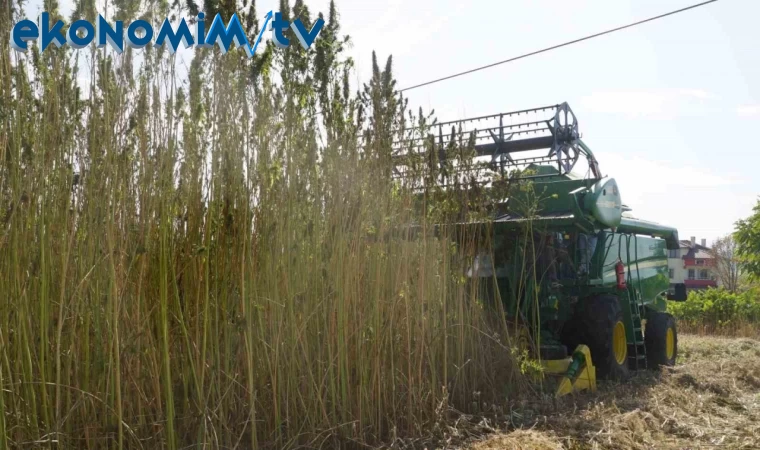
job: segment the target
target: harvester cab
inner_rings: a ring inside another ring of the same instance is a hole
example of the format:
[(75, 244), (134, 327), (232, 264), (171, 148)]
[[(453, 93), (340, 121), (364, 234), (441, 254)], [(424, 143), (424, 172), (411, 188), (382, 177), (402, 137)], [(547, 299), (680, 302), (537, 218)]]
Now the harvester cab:
[[(557, 396), (582, 389), (595, 389), (597, 376), (620, 379), (636, 370), (674, 364), (678, 350), (675, 320), (665, 312), (670, 287), (666, 250), (679, 248), (676, 229), (633, 217), (623, 202), (616, 180), (603, 176), (594, 154), (581, 139), (577, 118), (567, 103), (557, 105), (440, 123), (423, 131), (413, 129), (394, 148), (395, 176), (402, 182), (416, 182), (419, 178), (435, 179), (438, 186), (445, 189), (466, 184), (494, 190), (509, 186), (490, 220), (465, 223), (461, 226), (487, 228), (488, 243), (475, 255), (466, 275), (479, 284), (477, 301), (500, 306), (495, 309), (506, 314), (509, 323), (528, 331), (531, 352), (542, 362), (545, 374), (559, 376)], [(412, 169), (421, 161), (428, 169), (426, 175)]]

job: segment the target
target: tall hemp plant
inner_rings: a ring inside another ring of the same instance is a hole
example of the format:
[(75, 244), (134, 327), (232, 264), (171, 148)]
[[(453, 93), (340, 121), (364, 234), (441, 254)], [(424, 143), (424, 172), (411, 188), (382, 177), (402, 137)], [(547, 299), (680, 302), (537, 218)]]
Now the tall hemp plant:
[[(371, 444), (430, 433), (452, 407), (466, 412), (483, 407), (478, 398), (504, 399), (521, 381), (507, 350), (506, 334), (491, 322), (463, 274), (477, 233), (454, 233), (453, 220), (488, 212), (491, 194), (463, 176), (454, 188), (442, 188), (424, 171), (403, 181), (394, 175), (394, 146), (412, 135), (424, 136), (435, 122), (430, 115), (411, 114), (395, 87), (390, 59), (382, 71), (373, 57), (373, 78), (357, 92), (351, 88), (352, 60), (345, 55), (350, 39), (341, 33), (338, 10), (332, 1), (323, 31), (310, 51), (295, 45), (280, 50), (270, 44), (251, 60), (240, 50), (223, 55), (216, 49), (196, 49), (189, 64), (161, 47), (130, 50), (50, 48), (41, 53), (35, 44), (26, 55), (10, 50), (8, 37), (13, 23), (25, 17), (23, 1), (5, 2), (0, 13), (0, 332), (0, 449), (27, 446), (67, 448), (184, 448), (199, 444), (212, 448), (332, 447)], [(110, 20), (172, 20), (206, 11), (206, 21), (219, 12), (226, 20), (236, 11), (253, 39), (258, 33), (257, 9), (253, 1), (106, 1), (78, 0), (66, 22), (102, 14)], [(290, 20), (298, 17), (310, 28), (315, 16), (302, 0), (291, 6), (283, 0), (279, 10)], [(464, 141), (445, 156), (443, 164), (464, 164), (471, 145)], [(46, 0), (43, 8), (60, 18), (57, 2)]]

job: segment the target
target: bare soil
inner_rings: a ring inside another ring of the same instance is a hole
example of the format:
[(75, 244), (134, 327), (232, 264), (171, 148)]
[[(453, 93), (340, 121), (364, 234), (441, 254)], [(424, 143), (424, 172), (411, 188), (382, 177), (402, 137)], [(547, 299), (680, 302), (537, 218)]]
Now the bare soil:
[(546, 397), (542, 400), (528, 400), (504, 415), (499, 425), (480, 422), (481, 428), (497, 430), (485, 438), (473, 439), (465, 448), (473, 450), (518, 449), (529, 450), (584, 449), (760, 449), (760, 340), (749, 338), (726, 338), (685, 335), (679, 338), (679, 354), (677, 367), (639, 373), (625, 383), (600, 382), (597, 393), (581, 393), (556, 400)]

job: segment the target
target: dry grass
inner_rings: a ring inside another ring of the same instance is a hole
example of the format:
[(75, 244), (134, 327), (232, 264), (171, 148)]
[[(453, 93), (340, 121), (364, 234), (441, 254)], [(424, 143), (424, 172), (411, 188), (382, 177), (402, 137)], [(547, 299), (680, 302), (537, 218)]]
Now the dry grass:
[(760, 336), (760, 323), (744, 321), (728, 326), (718, 327), (718, 326), (702, 324), (687, 324), (679, 321), (679, 330), (685, 333), (703, 336), (739, 337), (751, 338)]
[(643, 373), (624, 384), (602, 383), (597, 394), (584, 394), (562, 399), (556, 404), (550, 401), (524, 402), (519, 411), (501, 419), (515, 431), (498, 434), (471, 445), (471, 450), (514, 449), (697, 449), (705, 448), (740, 449), (760, 449), (760, 340), (744, 338), (734, 339), (686, 335), (681, 337), (679, 364), (660, 373)]

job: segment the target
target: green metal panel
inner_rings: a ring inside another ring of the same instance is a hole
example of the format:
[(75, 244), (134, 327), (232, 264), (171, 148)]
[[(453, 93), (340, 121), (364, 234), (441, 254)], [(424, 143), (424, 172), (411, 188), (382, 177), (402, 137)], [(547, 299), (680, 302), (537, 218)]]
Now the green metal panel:
[(663, 239), (617, 233), (603, 232), (604, 238), (602, 244), (603, 248), (598, 248), (604, 252), (600, 275), (604, 286), (614, 286), (616, 281), (615, 265), (619, 258), (626, 268), (629, 278), (630, 287), (639, 291), (643, 304), (654, 306), (661, 295), (668, 290), (670, 282), (668, 273), (666, 243)]
[(607, 179), (601, 180), (594, 184), (584, 198), (584, 209), (604, 227), (615, 229), (620, 225), (622, 217), (622, 202), (615, 179)]
[(678, 231), (674, 228), (649, 221), (627, 217), (623, 217), (617, 231), (623, 233), (642, 234), (665, 239), (667, 249), (679, 250)]

